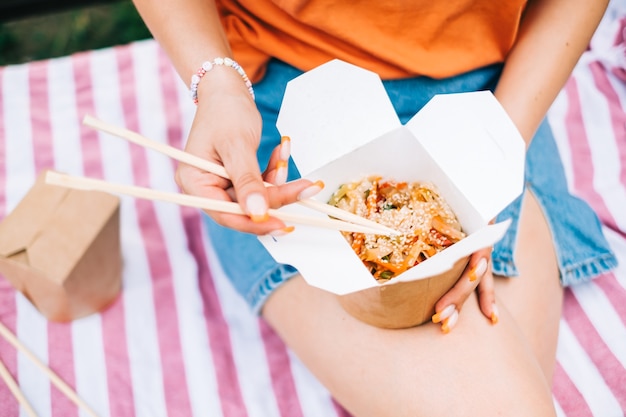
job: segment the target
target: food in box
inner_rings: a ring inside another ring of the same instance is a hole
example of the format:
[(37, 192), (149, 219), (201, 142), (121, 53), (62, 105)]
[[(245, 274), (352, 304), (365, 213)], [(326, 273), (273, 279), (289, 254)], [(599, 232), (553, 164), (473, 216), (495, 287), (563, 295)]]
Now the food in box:
[(358, 181), (343, 184), (332, 196), (329, 204), (396, 230), (400, 234), (391, 236), (349, 232), (341, 232), (352, 248), (379, 283), (393, 278), (447, 248), (465, 237), (458, 220), (452, 210), (441, 196), (434, 185), (420, 182), (404, 182), (372, 176)]

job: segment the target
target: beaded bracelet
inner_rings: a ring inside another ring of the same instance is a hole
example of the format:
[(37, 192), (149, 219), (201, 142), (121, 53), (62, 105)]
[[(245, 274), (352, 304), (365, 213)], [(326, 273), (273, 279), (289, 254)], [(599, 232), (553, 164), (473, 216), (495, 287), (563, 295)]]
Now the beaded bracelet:
[(237, 62), (230, 58), (227, 57), (223, 58), (219, 57), (211, 61), (205, 61), (202, 65), (192, 77), (191, 79), (190, 88), (191, 97), (195, 104), (198, 104), (198, 94), (197, 96), (198, 85), (203, 76), (208, 72), (212, 70), (214, 66), (219, 66), (221, 65), (235, 69), (239, 73), (254, 101), (255, 96), (252, 84), (244, 70)]

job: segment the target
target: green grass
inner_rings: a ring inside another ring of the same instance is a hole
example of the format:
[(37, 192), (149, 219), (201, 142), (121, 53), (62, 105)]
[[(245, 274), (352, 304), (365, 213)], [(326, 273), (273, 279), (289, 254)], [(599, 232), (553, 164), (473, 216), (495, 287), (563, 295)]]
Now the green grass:
[(0, 66), (20, 63), (67, 55), (75, 52), (101, 48), (128, 43), (137, 40), (149, 38), (150, 34), (130, 1), (122, 1), (109, 4), (82, 8), (63, 12), (30, 17), (24, 19), (0, 23)]

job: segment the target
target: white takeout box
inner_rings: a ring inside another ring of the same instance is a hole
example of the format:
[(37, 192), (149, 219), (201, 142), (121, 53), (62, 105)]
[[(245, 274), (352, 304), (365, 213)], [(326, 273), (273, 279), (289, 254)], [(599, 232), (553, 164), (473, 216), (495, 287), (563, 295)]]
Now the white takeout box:
[[(522, 192), (523, 184), (525, 145), (513, 123), (492, 94), (488, 91), (434, 96), (405, 126), (401, 124), (380, 79), (376, 74), (339, 60), (334, 60), (303, 74), (288, 83), (277, 123), (280, 134), (291, 137), (291, 153), (302, 177), (325, 182), (325, 189), (315, 199), (326, 203), (341, 184), (373, 175), (400, 181), (427, 181), (434, 184), (454, 211), (468, 237), (383, 284), (379, 284), (358, 258), (340, 232), (320, 228), (298, 225), (292, 233), (279, 237), (265, 236), (258, 238), (276, 260), (296, 267), (310, 285), (341, 295), (439, 276), (479, 249), (492, 245), (504, 235), (509, 222), (489, 225), (490, 221)], [(324, 216), (299, 205), (290, 205), (280, 210)]]

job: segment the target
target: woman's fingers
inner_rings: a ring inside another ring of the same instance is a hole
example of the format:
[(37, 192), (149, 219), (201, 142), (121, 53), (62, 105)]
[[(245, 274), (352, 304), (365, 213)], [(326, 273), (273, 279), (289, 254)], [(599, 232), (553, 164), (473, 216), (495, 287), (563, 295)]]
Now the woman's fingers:
[[(493, 279), (491, 275), (489, 263), (490, 261), (491, 248), (487, 248), (476, 252), (471, 256), (467, 266), (453, 287), (439, 300), (435, 306), (435, 313), (432, 318), (433, 323), (441, 323), (442, 332), (447, 333), (453, 329), (457, 321), (463, 305), (469, 296), (483, 281), (488, 274), (492, 279), (487, 278), (487, 283), (480, 287), (484, 293), (485, 303), (491, 302), (493, 304), (494, 297), (493, 290)], [(489, 314), (488, 317), (491, 318), (492, 308), (487, 309), (483, 309), (483, 314)]]
[[(187, 194), (217, 200), (232, 202), (235, 201), (230, 182), (218, 176), (200, 170), (190, 166), (181, 164), (176, 171), (176, 181), (182, 192)], [(264, 222), (255, 222), (248, 216), (223, 213), (210, 211), (206, 211), (218, 224), (244, 232), (260, 235), (267, 234), (273, 231), (282, 229), (287, 226), (281, 221), (273, 218), (269, 218)]]
[(281, 185), (286, 183), (288, 175), (288, 162), (290, 155), (290, 138), (284, 135), (281, 139), (281, 143), (274, 149), (270, 157), (267, 168), (263, 175), (265, 180), (275, 185)]
[[(183, 193), (226, 201), (237, 202), (236, 193), (229, 181), (215, 175), (184, 164), (180, 164), (176, 173), (176, 180)], [(270, 217), (260, 221), (249, 216), (238, 215), (206, 211), (218, 224), (244, 232), (259, 235), (269, 234), (278, 236), (290, 232), (294, 229), (294, 225), (285, 225), (281, 220)], [(270, 208), (279, 208), (285, 205), (293, 203), (303, 198), (307, 198), (316, 194), (323, 188), (323, 184), (318, 182), (314, 183), (308, 180), (301, 179), (278, 186), (264, 187)], [(274, 152), (264, 175), (266, 181), (271, 182), (280, 168), (277, 163), (281, 160), (282, 146), (278, 146)]]
[(484, 275), (477, 288), (480, 308), (484, 315), (494, 324), (498, 323), (499, 317), (495, 298), (494, 285), (494, 277), (490, 265), (487, 273)]
[(319, 181), (314, 182), (304, 179), (297, 180), (286, 183), (288, 172), (288, 161), (290, 154), (290, 139), (287, 137), (281, 137), (281, 143), (272, 151), (268, 165), (263, 174), (264, 181), (276, 185), (267, 189), (269, 202), (271, 208), (279, 208), (285, 205), (293, 203), (299, 200), (309, 198), (320, 192), (324, 186), (323, 182)]

